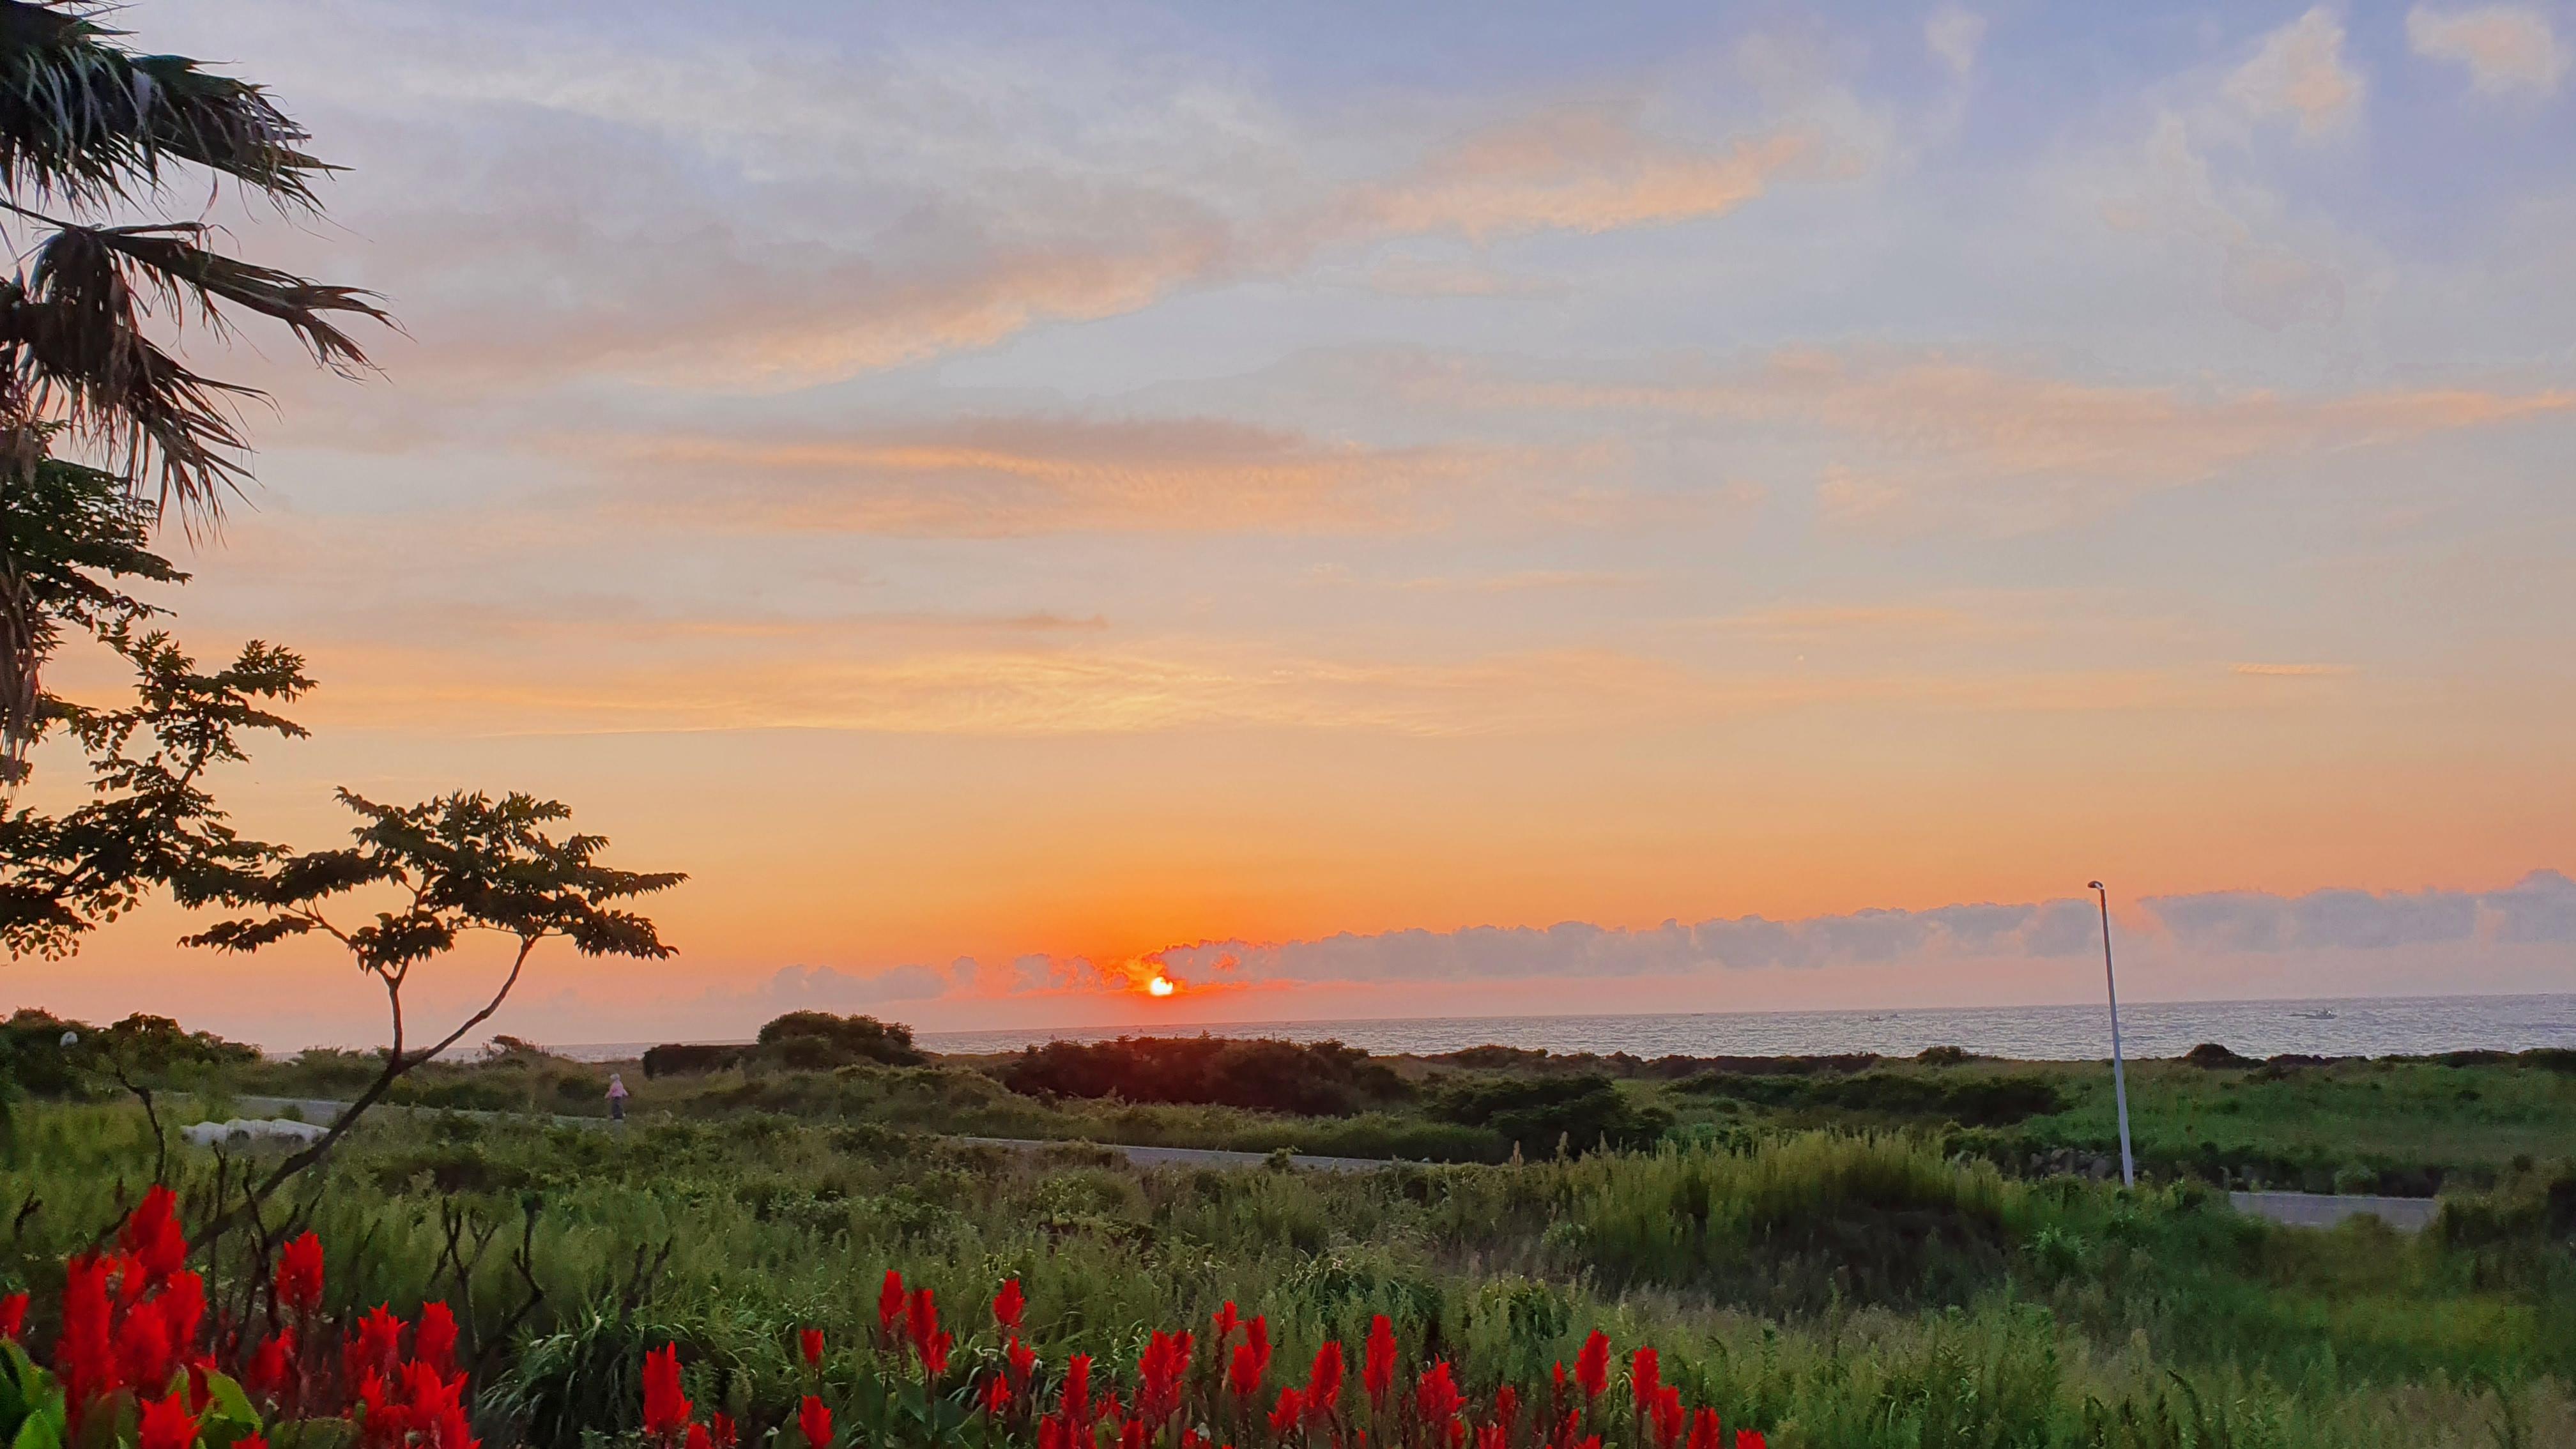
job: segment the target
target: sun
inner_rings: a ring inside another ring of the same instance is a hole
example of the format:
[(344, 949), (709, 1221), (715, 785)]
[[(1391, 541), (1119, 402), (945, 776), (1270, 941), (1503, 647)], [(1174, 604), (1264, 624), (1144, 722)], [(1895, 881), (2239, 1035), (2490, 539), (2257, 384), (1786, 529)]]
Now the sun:
[(1178, 990), (1177, 984), (1166, 976), (1158, 973), (1144, 984), (1148, 995), (1159, 998), (1172, 996)]

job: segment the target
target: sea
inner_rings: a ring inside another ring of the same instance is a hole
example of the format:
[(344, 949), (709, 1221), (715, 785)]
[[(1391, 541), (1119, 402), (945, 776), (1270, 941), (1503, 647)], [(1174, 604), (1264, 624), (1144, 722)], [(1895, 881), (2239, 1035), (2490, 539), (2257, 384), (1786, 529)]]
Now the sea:
[[(1182, 1026), (1167, 1023), (1101, 1027), (917, 1033), (920, 1046), (942, 1054), (997, 1054), (1052, 1040), (1093, 1041), (1128, 1035), (1210, 1035), (1338, 1041), (1379, 1054), (1438, 1053), (1489, 1044), (1571, 1053), (1714, 1056), (1816, 1055), (1864, 1052), (1906, 1057), (1935, 1046), (1954, 1046), (1985, 1056), (2039, 1060), (2103, 1060), (2111, 1054), (2108, 1015), (2103, 1004), (1782, 1012), (1464, 1017), (1245, 1022)], [(2142, 1058), (2179, 1056), (2200, 1043), (2217, 1043), (2243, 1055), (2369, 1056), (2576, 1046), (2576, 994), (2123, 1003), (2119, 1020), (2125, 1054)], [(560, 1054), (591, 1061), (632, 1059), (651, 1043), (627, 1042), (555, 1047)]]

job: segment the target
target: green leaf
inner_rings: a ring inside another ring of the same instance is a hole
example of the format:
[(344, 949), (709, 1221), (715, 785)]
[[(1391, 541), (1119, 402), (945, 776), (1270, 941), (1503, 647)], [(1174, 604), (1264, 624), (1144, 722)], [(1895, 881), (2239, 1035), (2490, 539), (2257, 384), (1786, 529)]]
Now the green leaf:
[(256, 1432), (261, 1426), (260, 1416), (239, 1384), (229, 1376), (216, 1372), (205, 1374), (205, 1384), (210, 1403), (203, 1422), (209, 1428), (219, 1425), (238, 1429), (238, 1433)]
[(43, 1414), (35, 1414), (24, 1418), (11, 1442), (11, 1449), (62, 1449), (63, 1441), (61, 1424), (54, 1418)]

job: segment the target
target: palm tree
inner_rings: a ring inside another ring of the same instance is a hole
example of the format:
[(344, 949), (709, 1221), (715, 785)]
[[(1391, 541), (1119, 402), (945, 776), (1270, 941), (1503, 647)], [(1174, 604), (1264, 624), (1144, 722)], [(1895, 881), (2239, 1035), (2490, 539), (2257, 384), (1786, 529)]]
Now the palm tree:
[[(311, 183), (331, 168), (302, 149), (310, 137), (255, 84), (206, 71), (190, 58), (139, 54), (100, 21), (98, 0), (0, 0), (0, 227), (18, 261), (0, 283), (0, 489), (32, 489), (52, 445), (65, 441), (117, 473), (135, 502), (193, 527), (213, 521), (246, 476), (246, 443), (233, 408), (258, 391), (197, 372), (173, 352), (173, 334), (193, 323), (223, 340), (243, 313), (281, 323), (319, 364), (352, 376), (369, 366), (363, 350), (340, 326), (352, 317), (387, 320), (367, 292), (315, 282), (211, 249), (211, 228), (199, 221), (108, 224), (163, 199), (174, 180), (197, 175), (294, 213), (317, 207)], [(50, 634), (12, 534), (0, 548), (0, 763), (17, 761), (43, 720), (37, 676)]]

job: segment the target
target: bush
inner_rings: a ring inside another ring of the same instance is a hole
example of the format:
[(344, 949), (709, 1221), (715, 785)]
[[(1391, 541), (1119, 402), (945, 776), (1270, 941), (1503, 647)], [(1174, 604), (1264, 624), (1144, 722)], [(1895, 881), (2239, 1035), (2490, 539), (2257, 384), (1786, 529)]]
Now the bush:
[(1484, 1128), (1517, 1145), (1526, 1156), (1551, 1153), (1561, 1141), (1575, 1155), (1605, 1145), (1614, 1148), (1644, 1147), (1660, 1139), (1671, 1126), (1672, 1116), (1661, 1108), (1639, 1108), (1604, 1074), (1591, 1074), (1561, 1079), (1462, 1080), (1449, 1084), (1430, 1106), (1433, 1115), (1449, 1121)]
[(1678, 1084), (1679, 1090), (1785, 1109), (1829, 1109), (1897, 1116), (1947, 1118), (1968, 1126), (2001, 1126), (2065, 1110), (2063, 1095), (2052, 1081), (2032, 1074), (2006, 1074), (1947, 1079), (1875, 1071), (1842, 1078), (1811, 1078), (1707, 1073)]
[(648, 1049), (642, 1056), (642, 1068), (647, 1078), (683, 1075), (703, 1075), (740, 1066), (747, 1054), (747, 1048), (735, 1045), (687, 1044), (661, 1044)]
[(867, 1062), (896, 1066), (915, 1066), (927, 1063), (927, 1056), (914, 1047), (910, 1027), (897, 1023), (888, 1023), (866, 1015), (841, 1016), (819, 1011), (796, 1011), (775, 1018), (761, 1028), (756, 1039), (764, 1054), (793, 1069), (827, 1069)]
[(1348, 1116), (1410, 1095), (1411, 1089), (1392, 1069), (1360, 1050), (1332, 1041), (1308, 1044), (1274, 1039), (1232, 1039), (1203, 1036), (1192, 1038), (1127, 1038), (1097, 1043), (1058, 1041), (1028, 1048), (1001, 1069), (1001, 1079), (1013, 1092), (1083, 1098), (1117, 1097), (1125, 1101), (1226, 1106), (1311, 1116)]

